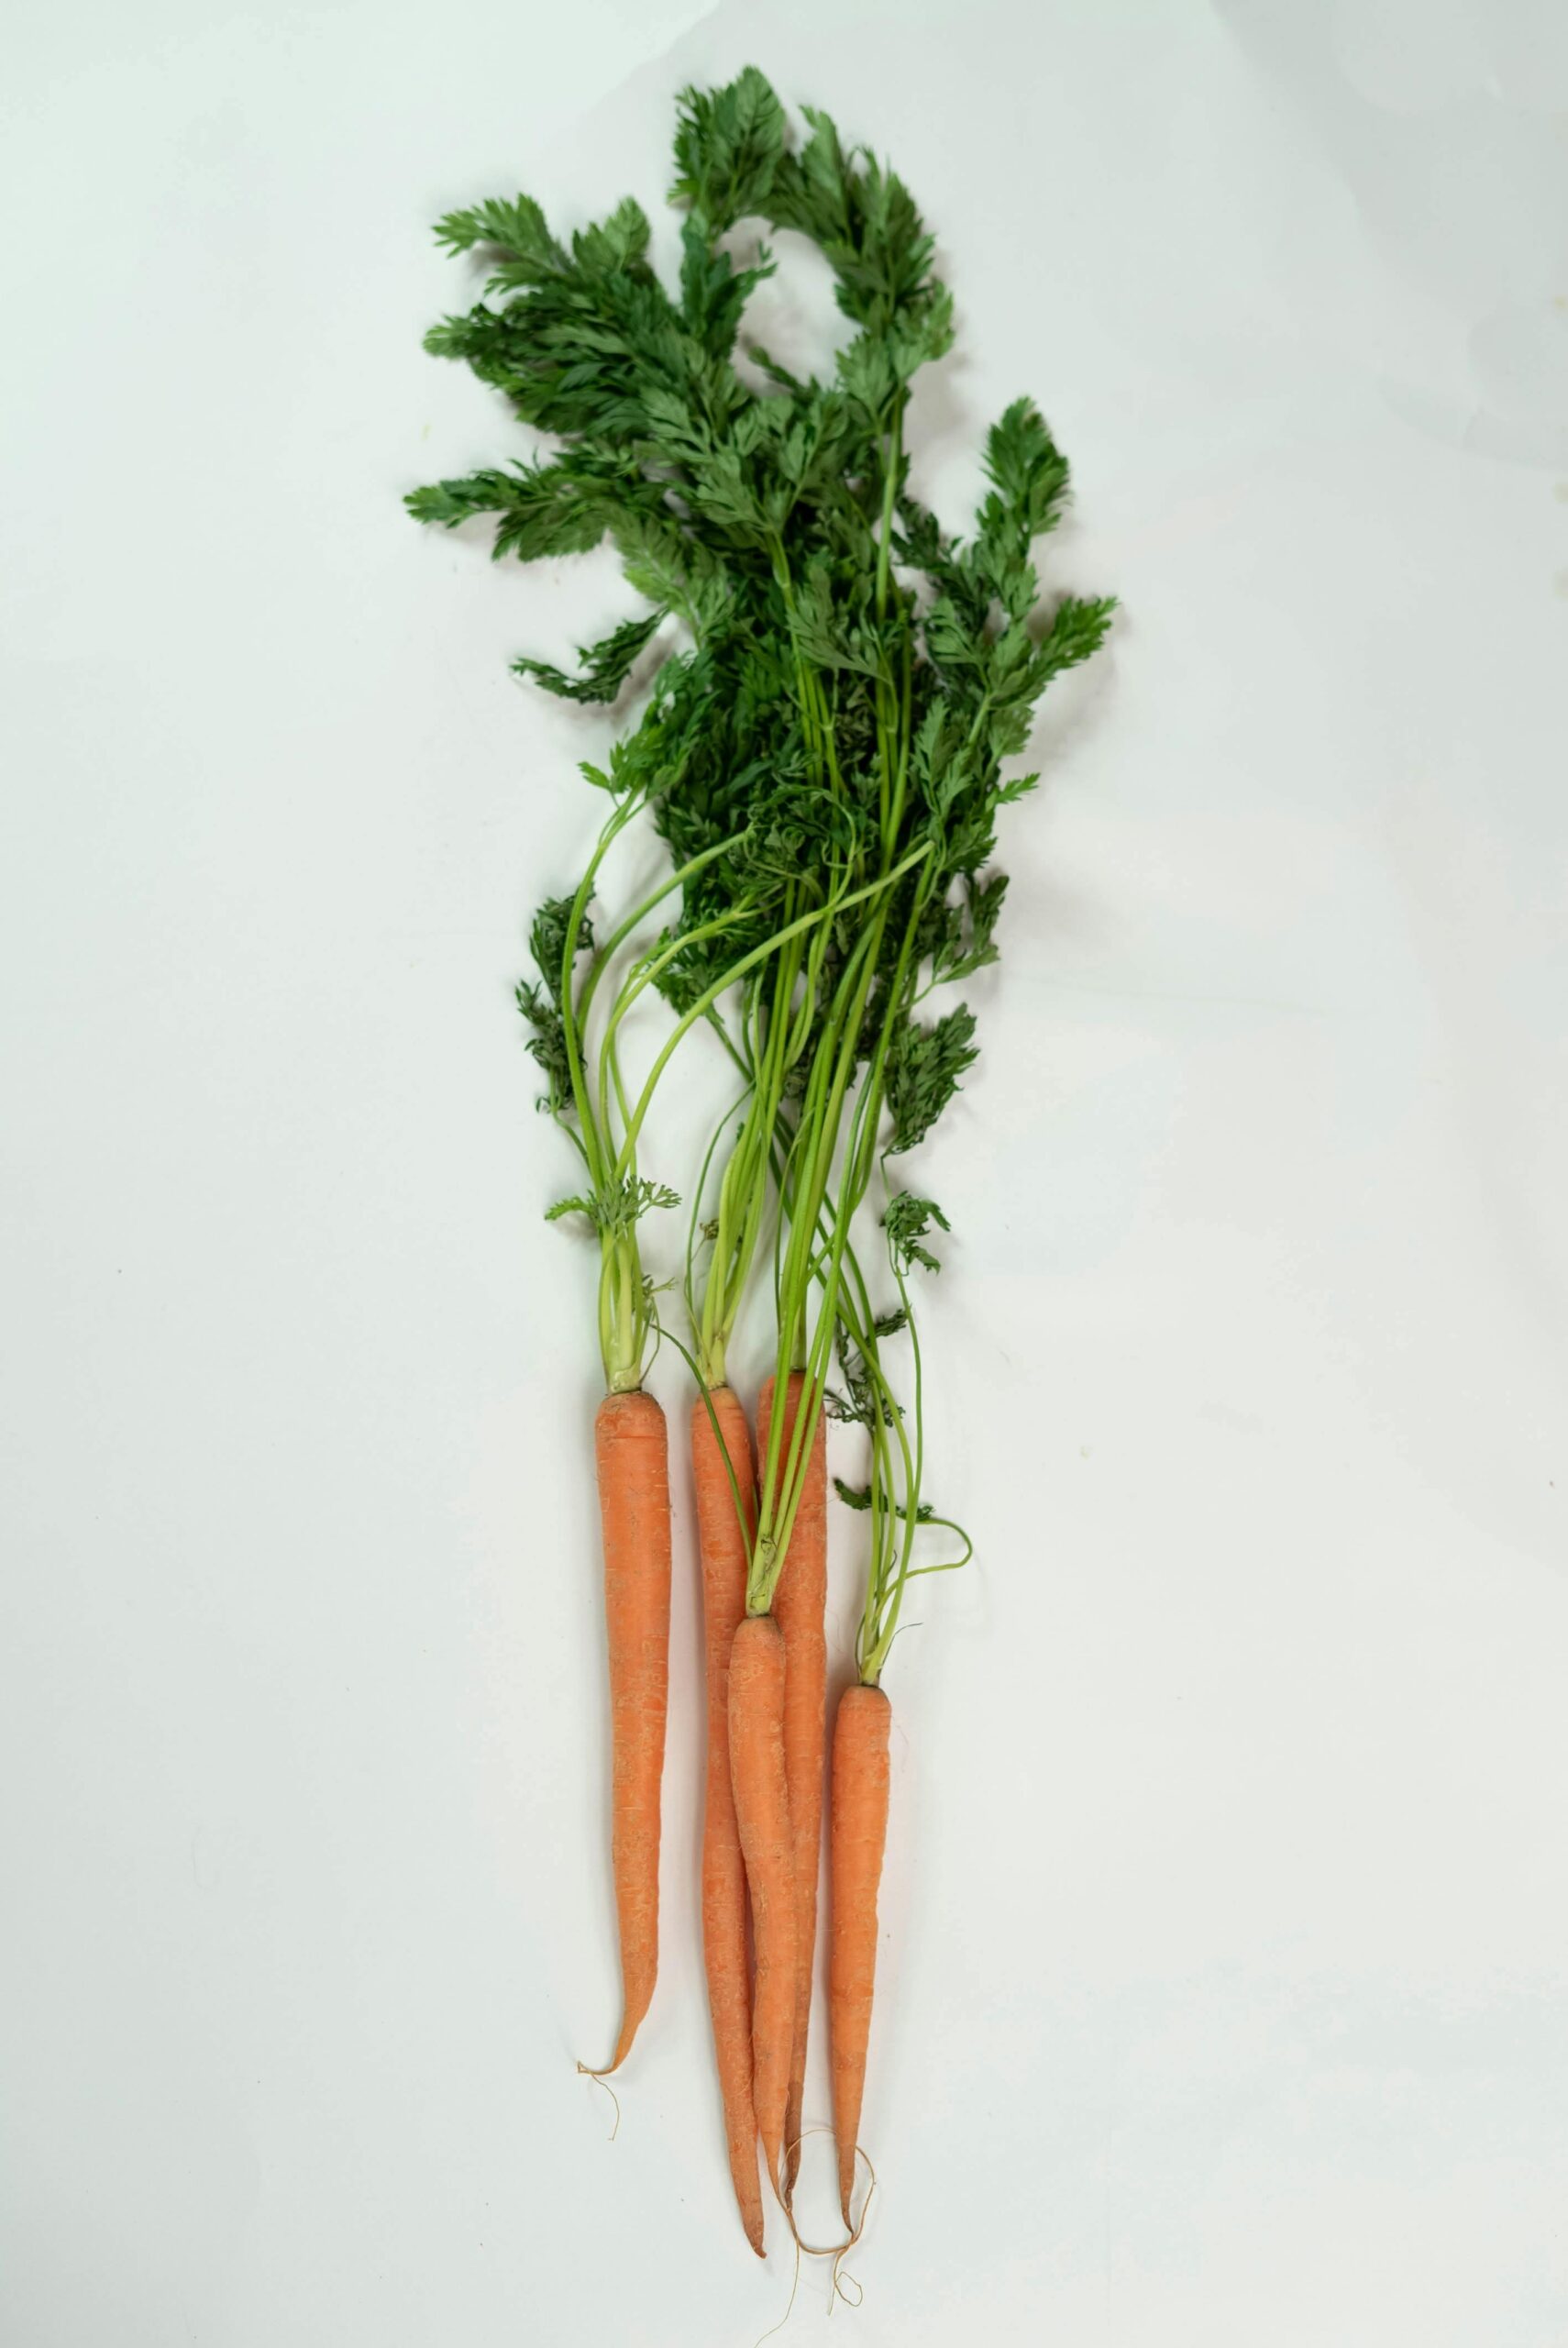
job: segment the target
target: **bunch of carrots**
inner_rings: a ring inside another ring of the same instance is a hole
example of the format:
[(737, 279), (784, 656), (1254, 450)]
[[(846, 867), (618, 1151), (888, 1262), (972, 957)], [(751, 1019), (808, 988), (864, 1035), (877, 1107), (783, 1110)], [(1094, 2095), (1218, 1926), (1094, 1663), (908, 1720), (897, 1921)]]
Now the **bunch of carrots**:
[[(889, 1805), (889, 1700), (881, 1683), (910, 1580), (965, 1563), (969, 1543), (926, 1499), (922, 1368), (911, 1281), (936, 1268), (942, 1209), (901, 1182), (895, 1161), (924, 1144), (976, 1057), (974, 1015), (962, 1002), (923, 1018), (925, 998), (993, 960), (1006, 879), (993, 865), (998, 814), (1037, 780), (1010, 772), (1045, 686), (1102, 642), (1113, 603), (1066, 595), (1043, 608), (1030, 549), (1063, 510), (1068, 469), (1033, 404), (1014, 402), (986, 437), (987, 491), (967, 539), (952, 538), (911, 491), (903, 434), (912, 377), (952, 344), (951, 298), (932, 271), (933, 243), (902, 181), (810, 107), (799, 144), (768, 83), (752, 68), (722, 90), (682, 94), (675, 144), (682, 260), (673, 293), (650, 266), (648, 221), (634, 200), (560, 242), (530, 198), (485, 202), (439, 223), (444, 246), (490, 261), (477, 305), (433, 328), (427, 348), (465, 361), (553, 443), (547, 454), (422, 488), (406, 501), (417, 519), (448, 526), (488, 516), (496, 556), (552, 557), (613, 543), (644, 609), (582, 652), (574, 671), (525, 657), (519, 671), (579, 703), (643, 702), (603, 766), (581, 769), (608, 810), (577, 886), (541, 905), (529, 937), (537, 976), (517, 989), (549, 1111), (577, 1155), (580, 1186), (549, 1211), (591, 1231), (600, 1252), (596, 1327), (607, 1389), (596, 1422), (613, 1731), (612, 1836), (624, 2009), (609, 2070), (625, 2061), (656, 1988), (671, 1563), (668, 1427), (643, 1379), (664, 1337), (686, 1357), (705, 1633), (707, 1764), (701, 1857), (704, 1954), (728, 2162), (746, 2237), (763, 2252), (762, 2174), (788, 2210), (800, 2159), (825, 1779), (830, 1783), (830, 2039), (840, 2199), (851, 2227)], [(719, 1039), (735, 1090), (717, 1131), (688, 1136), (692, 1197), (677, 1315), (644, 1263), (644, 1219), (680, 1201), (641, 1168), (645, 1127), (674, 1058), (694, 1027)], [(738, 264), (732, 232), (747, 221), (806, 236), (827, 259), (849, 332), (824, 382), (748, 340), (749, 381), (734, 364), (747, 299), (775, 265), (766, 247)], [(867, 1480), (835, 1490), (865, 1523), (867, 1566), (854, 1682), (837, 1704), (827, 1766), (824, 1618), (828, 1417), (862, 1430)], [(774, 1356), (751, 1425), (727, 1368), (741, 1308), (767, 1274)], [(668, 856), (659, 882), (625, 903), (612, 890), (618, 841), (653, 830)], [(639, 1083), (622, 1055), (628, 1015), (662, 1004), (666, 1029)]]

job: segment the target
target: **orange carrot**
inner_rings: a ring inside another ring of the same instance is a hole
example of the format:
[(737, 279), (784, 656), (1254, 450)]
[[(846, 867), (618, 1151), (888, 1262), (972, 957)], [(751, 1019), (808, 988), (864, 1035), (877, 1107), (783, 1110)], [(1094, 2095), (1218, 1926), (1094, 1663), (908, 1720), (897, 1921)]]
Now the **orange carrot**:
[[(750, 1440), (743, 1406), (728, 1385), (697, 1397), (691, 1415), (691, 1449), (703, 1590), (707, 1705), (707, 1761), (701, 1859), (703, 1950), (730, 2168), (743, 2224), (754, 2250), (763, 2255), (763, 2210), (756, 2155), (756, 2123), (752, 2094), (751, 2001), (747, 1955), (747, 1892), (730, 1769), (728, 1713), (731, 1652), (745, 1610), (748, 1534), (755, 1527), (755, 1479)], [(745, 1526), (736, 1511), (737, 1490)]]
[(606, 1394), (596, 1415), (595, 1441), (603, 1544), (612, 1718), (612, 1844), (624, 1997), (623, 2023), (608, 2071), (624, 2062), (651, 1999), (657, 1968), (660, 1788), (666, 1730), (671, 1562), (667, 1433), (664, 1413), (654, 1398), (637, 1390)]
[[(784, 2132), (786, 2190), (792, 2190), (800, 2162), (806, 2054), (814, 1966), (823, 1790), (825, 1704), (826, 1453), (824, 1421), (819, 1409), (811, 1441), (804, 1480), (773, 1606), (785, 1646), (784, 1758), (794, 1860), (797, 1939), (797, 1983), (791, 2062)], [(804, 1378), (798, 1370), (788, 1379), (781, 1456), (787, 1458)], [(775, 1382), (770, 1377), (763, 1387), (757, 1408), (758, 1448), (767, 1454)]]
[(878, 1930), (878, 1895), (884, 1855), (889, 1800), (889, 1745), (891, 1707), (880, 1689), (858, 1683), (845, 1691), (838, 1703), (834, 1736), (830, 1833), (831, 1934), (829, 2009), (834, 2125), (842, 2209), (846, 2226), (850, 2216), (874, 1988)]
[(796, 1980), (796, 1939), (793, 1857), (790, 1831), (783, 1744), (785, 1654), (782, 1635), (772, 1615), (747, 1615), (736, 1630), (730, 1664), (729, 1738), (735, 1809), (752, 1907), (756, 1971), (753, 2007), (753, 2099), (768, 2174), (776, 2194), (780, 2192), (779, 2157), (788, 2095)]

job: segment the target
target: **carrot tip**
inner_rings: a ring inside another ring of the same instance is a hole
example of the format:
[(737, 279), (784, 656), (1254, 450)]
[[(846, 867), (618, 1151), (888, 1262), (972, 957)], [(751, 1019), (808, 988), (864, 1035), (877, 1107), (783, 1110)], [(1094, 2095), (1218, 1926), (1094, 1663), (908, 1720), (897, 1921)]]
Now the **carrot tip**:
[[(853, 2247), (863, 2233), (871, 2200), (877, 2189), (877, 2173), (863, 2146), (857, 2143), (851, 2154), (849, 2178), (846, 2184), (841, 2177), (841, 2211), (851, 2238), (845, 2248)], [(864, 2162), (867, 2172), (867, 2186), (858, 2221), (852, 2215), (856, 2176), (859, 2162)]]

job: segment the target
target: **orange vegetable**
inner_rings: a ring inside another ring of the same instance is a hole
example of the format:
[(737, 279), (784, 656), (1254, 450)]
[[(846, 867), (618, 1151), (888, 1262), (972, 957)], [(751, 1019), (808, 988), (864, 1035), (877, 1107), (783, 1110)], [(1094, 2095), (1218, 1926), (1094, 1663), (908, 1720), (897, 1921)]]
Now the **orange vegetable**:
[(846, 1689), (838, 1705), (834, 1733), (830, 1840), (831, 1940), (829, 2010), (834, 2124), (842, 2210), (849, 2223), (874, 1992), (878, 1929), (878, 1897), (885, 1848), (889, 1800), (890, 1706), (881, 1689), (860, 1684)]
[(668, 1445), (664, 1413), (654, 1398), (637, 1390), (606, 1394), (596, 1415), (595, 1445), (602, 1530), (612, 1721), (612, 1850), (623, 1985), (623, 2021), (608, 2071), (624, 2062), (651, 1999), (657, 1971), (661, 1780), (666, 1731), (671, 1568)]
[(753, 2101), (770, 2181), (780, 2194), (780, 2154), (788, 2096), (796, 1990), (796, 1931), (793, 1852), (790, 1830), (783, 1744), (785, 1653), (782, 1634), (772, 1615), (747, 1615), (737, 1628), (731, 1655), (728, 1711), (731, 1767), (736, 1814), (751, 1901), (755, 1960), (753, 2007)]
[[(707, 1707), (707, 1758), (701, 1856), (703, 1952), (730, 2168), (743, 2224), (754, 2250), (763, 2255), (763, 2214), (752, 2088), (752, 2013), (748, 1966), (746, 1878), (731, 1777), (728, 1717), (731, 1651), (745, 1611), (748, 1534), (755, 1526), (755, 1472), (744, 1407), (728, 1385), (697, 1397), (691, 1414), (691, 1450), (702, 1579)], [(738, 1490), (745, 1526), (735, 1506)]]
[[(805, 2066), (814, 1965), (823, 1794), (825, 1724), (826, 1450), (824, 1420), (819, 1409), (812, 1436), (805, 1478), (773, 1606), (785, 1645), (784, 1761), (794, 1864), (797, 1944), (796, 1994), (790, 2081), (784, 2128), (785, 2187), (791, 2191), (800, 2163)], [(788, 1381), (782, 1441), (787, 1457), (804, 1378), (797, 1370)], [(758, 1449), (767, 1453), (775, 1381), (768, 1378), (758, 1399)]]

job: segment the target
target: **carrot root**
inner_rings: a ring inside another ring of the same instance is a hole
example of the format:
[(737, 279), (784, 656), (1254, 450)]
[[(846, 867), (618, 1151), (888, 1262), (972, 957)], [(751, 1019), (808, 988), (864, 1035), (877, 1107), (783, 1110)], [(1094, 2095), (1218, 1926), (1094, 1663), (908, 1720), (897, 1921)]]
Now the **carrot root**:
[(666, 1733), (671, 1568), (668, 1444), (664, 1412), (654, 1398), (640, 1390), (607, 1394), (597, 1410), (595, 1443), (602, 1530), (612, 1725), (612, 1851), (623, 1988), (623, 2021), (607, 2074), (624, 2063), (652, 1998), (657, 1969), (661, 1782)]
[[(785, 1645), (784, 1758), (795, 1876), (797, 1974), (791, 2062), (784, 2128), (784, 2178), (786, 2194), (792, 2192), (800, 2165), (806, 2057), (814, 1970), (825, 1754), (826, 1443), (824, 1421), (820, 1409), (811, 1436), (804, 1481), (773, 1604)], [(782, 1442), (786, 1458), (805, 1380), (802, 1372), (791, 1372), (786, 1390)], [(767, 1452), (776, 1382), (767, 1379), (756, 1407), (758, 1450)]]
[(783, 1746), (785, 1659), (782, 1635), (773, 1616), (746, 1616), (736, 1631), (732, 1649), (729, 1691), (730, 1755), (736, 1815), (751, 1900), (755, 1958), (753, 2006), (753, 2099), (769, 2178), (781, 2201), (780, 2154), (787, 2103), (795, 2003), (796, 1939), (793, 1857), (790, 1831)]
[(757, 2129), (752, 2094), (752, 2020), (747, 1944), (747, 1889), (730, 1767), (728, 1713), (731, 1651), (744, 1614), (747, 1561), (745, 1533), (736, 1509), (737, 1490), (747, 1530), (755, 1523), (755, 1479), (745, 1412), (732, 1390), (722, 1386), (696, 1398), (691, 1415), (691, 1448), (703, 1594), (707, 1716), (707, 1758), (701, 1856), (702, 1933), (705, 1968), (730, 2170), (743, 2226), (756, 2254), (764, 2255), (764, 2215), (756, 2152)]
[(834, 2125), (842, 2211), (849, 2225), (874, 1991), (878, 1931), (878, 1897), (885, 1849), (889, 1800), (890, 1706), (881, 1689), (858, 1684), (845, 1691), (836, 1710), (833, 1753), (830, 1879), (831, 1891), (830, 2022)]

